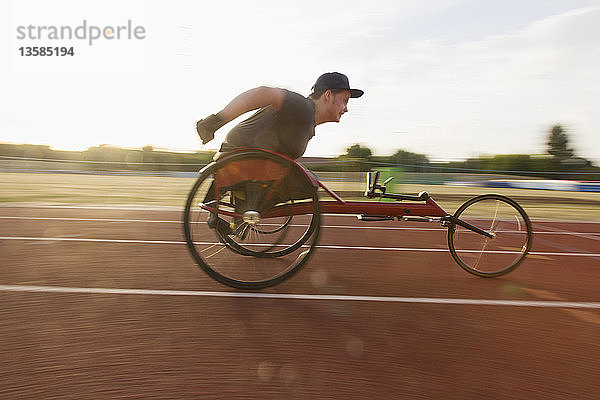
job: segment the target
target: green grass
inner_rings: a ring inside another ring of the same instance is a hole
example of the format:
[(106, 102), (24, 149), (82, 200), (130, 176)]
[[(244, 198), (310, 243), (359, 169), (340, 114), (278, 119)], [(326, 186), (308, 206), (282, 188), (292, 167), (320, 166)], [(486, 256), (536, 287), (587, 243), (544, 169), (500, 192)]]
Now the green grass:
[[(165, 206), (183, 207), (189, 191), (194, 183), (194, 179), (188, 178), (137, 176), (119, 176), (23, 173), (0, 173), (0, 204), (73, 205)], [(428, 191), (447, 211), (452, 212), (465, 200), (478, 194), (491, 193), (503, 194), (516, 199), (533, 219), (559, 219), (600, 221), (600, 195), (596, 193), (586, 193), (517, 189), (505, 189), (470, 187), (458, 187), (438, 185), (410, 185), (396, 184), (393, 190), (400, 193), (415, 194), (423, 190)], [(334, 182), (326, 183), (328, 187), (341, 193), (342, 197), (349, 199), (347, 192), (360, 192), (363, 188), (362, 184), (357, 182)]]

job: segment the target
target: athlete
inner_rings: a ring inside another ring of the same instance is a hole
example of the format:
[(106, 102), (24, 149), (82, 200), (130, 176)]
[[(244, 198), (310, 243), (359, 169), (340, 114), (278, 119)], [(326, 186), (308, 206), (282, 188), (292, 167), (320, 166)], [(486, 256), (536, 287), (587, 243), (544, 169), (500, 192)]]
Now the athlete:
[(276, 151), (294, 159), (301, 157), (310, 139), (314, 136), (314, 127), (327, 122), (339, 122), (342, 115), (348, 111), (347, 106), (349, 98), (357, 98), (363, 95), (364, 91), (350, 88), (348, 78), (343, 74), (331, 71), (320, 76), (312, 88), (311, 94), (307, 97), (284, 89), (261, 86), (245, 92), (237, 96), (221, 111), (197, 122), (196, 129), (204, 145), (213, 139), (215, 131), (230, 121), (247, 112), (259, 109), (256, 113), (233, 128), (227, 135), (220, 149), (221, 152), (227, 152), (239, 147), (248, 147), (261, 148)]
[[(363, 90), (350, 88), (349, 81), (345, 75), (338, 72), (329, 72), (318, 77), (309, 96), (305, 97), (297, 93), (284, 89), (261, 86), (247, 91), (237, 96), (221, 111), (197, 122), (196, 129), (204, 145), (212, 140), (216, 131), (228, 122), (249, 111), (258, 110), (251, 116), (237, 125), (228, 133), (215, 158), (222, 154), (241, 147), (262, 148), (283, 154), (293, 159), (301, 157), (305, 152), (308, 142), (315, 134), (315, 127), (326, 122), (339, 122), (341, 118), (348, 110), (347, 106), (350, 98), (357, 98), (363, 95)], [(231, 229), (223, 223), (224, 221), (211, 214), (208, 223), (211, 228), (216, 227), (222, 234), (231, 234)], [(289, 185), (291, 198), (302, 198), (302, 193), (295, 192), (293, 183)]]

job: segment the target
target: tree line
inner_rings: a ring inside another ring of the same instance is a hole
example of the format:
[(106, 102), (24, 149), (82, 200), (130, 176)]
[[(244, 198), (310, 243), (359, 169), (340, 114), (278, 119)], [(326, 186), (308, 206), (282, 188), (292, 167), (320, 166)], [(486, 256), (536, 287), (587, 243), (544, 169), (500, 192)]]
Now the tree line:
[[(366, 171), (382, 166), (394, 166), (408, 172), (453, 173), (496, 173), (500, 172), (510, 174), (540, 177), (588, 180), (598, 180), (600, 176), (600, 168), (595, 166), (589, 160), (576, 156), (574, 150), (570, 147), (568, 134), (561, 125), (555, 125), (549, 129), (546, 143), (546, 154), (539, 155), (517, 154), (482, 156), (461, 161), (440, 163), (430, 161), (426, 155), (398, 149), (392, 156), (377, 156), (367, 147), (356, 144), (348, 147), (345, 154), (317, 163), (308, 164), (309, 168), (316, 171)], [(69, 162), (69, 169), (92, 170), (132, 170), (155, 171), (197, 171), (203, 166), (211, 162), (215, 153), (202, 151), (186, 153), (158, 150), (149, 145), (139, 149), (128, 149), (107, 145), (94, 146), (82, 151), (69, 151), (55, 150), (45, 145), (20, 145), (0, 143), (0, 162), (34, 162), (39, 159), (57, 163), (63, 167)]]
[(500, 173), (547, 178), (553, 178), (587, 180), (596, 180), (600, 178), (600, 168), (596, 166), (589, 160), (577, 156), (569, 144), (569, 136), (562, 125), (554, 125), (549, 129), (546, 142), (546, 153), (541, 155), (519, 154), (504, 154), (488, 156), (480, 156), (476, 158), (469, 158), (463, 161), (449, 162), (431, 162), (426, 155), (399, 150), (392, 155), (385, 157), (373, 155), (371, 150), (367, 147), (355, 144), (346, 149), (346, 154), (337, 158), (340, 160), (355, 161), (355, 168), (362, 171), (366, 171), (379, 164), (383, 165), (388, 164), (395, 165), (408, 172), (452, 173), (467, 173), (471, 172), (484, 173)]

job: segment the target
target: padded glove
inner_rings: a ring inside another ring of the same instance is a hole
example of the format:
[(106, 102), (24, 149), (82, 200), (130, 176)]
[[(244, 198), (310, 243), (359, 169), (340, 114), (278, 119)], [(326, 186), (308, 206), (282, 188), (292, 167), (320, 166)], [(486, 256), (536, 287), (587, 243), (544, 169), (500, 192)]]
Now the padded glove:
[(218, 114), (212, 114), (206, 118), (201, 120), (196, 123), (196, 128), (197, 132), (201, 139), (203, 144), (207, 143), (213, 139), (215, 131), (224, 125), (224, 122)]

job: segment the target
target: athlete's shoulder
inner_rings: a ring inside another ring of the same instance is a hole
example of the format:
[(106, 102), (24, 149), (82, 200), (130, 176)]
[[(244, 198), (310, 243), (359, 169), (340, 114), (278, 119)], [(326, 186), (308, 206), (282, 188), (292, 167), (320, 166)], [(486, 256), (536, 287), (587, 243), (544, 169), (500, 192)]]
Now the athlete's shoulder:
[(313, 101), (309, 98), (302, 95), (296, 92), (286, 89), (282, 89), (285, 94), (285, 99), (282, 107), (286, 110), (290, 110), (292, 109), (296, 111), (301, 110), (308, 112), (314, 112), (314, 105)]
[(279, 89), (283, 91), (286, 97), (289, 97), (294, 99), (311, 100), (306, 97), (294, 91), (287, 89)]

